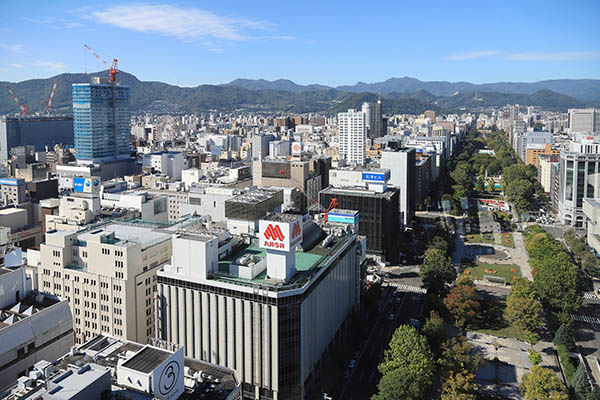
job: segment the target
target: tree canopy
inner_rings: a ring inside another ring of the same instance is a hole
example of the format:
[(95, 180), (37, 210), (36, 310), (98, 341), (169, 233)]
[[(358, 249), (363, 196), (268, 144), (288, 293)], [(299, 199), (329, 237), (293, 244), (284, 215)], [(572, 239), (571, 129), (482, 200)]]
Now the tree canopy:
[(568, 400), (568, 396), (564, 385), (555, 372), (550, 369), (536, 365), (531, 368), (530, 373), (523, 376), (521, 387), (525, 400)]
[(444, 292), (445, 288), (445, 284), (453, 282), (456, 278), (457, 274), (456, 270), (444, 251), (436, 248), (430, 248), (425, 253), (425, 257), (423, 265), (419, 271), (419, 275), (423, 282), (423, 286), (429, 290), (439, 293)]

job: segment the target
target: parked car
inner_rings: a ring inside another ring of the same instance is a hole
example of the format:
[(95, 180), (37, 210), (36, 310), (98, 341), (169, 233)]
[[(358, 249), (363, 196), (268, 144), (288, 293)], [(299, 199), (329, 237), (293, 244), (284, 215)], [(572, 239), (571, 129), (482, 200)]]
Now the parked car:
[(357, 360), (353, 359), (349, 361), (348, 367), (349, 369), (353, 369), (356, 365), (356, 361)]

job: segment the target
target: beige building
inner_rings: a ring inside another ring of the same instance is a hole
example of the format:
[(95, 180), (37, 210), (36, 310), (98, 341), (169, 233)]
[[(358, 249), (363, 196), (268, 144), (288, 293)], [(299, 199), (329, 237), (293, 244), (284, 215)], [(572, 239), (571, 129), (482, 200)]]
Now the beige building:
[(600, 203), (598, 199), (584, 198), (583, 201), (583, 212), (586, 217), (587, 221), (587, 244), (595, 250), (596, 254), (600, 253)]
[(81, 343), (98, 334), (107, 334), (126, 339), (146, 343), (148, 338), (152, 336), (154, 331), (153, 300), (156, 289), (156, 271), (171, 258), (171, 232), (144, 227), (129, 223), (109, 223), (82, 232), (50, 231), (46, 233), (46, 242), (40, 246), (41, 264), (38, 274), (38, 281), (40, 290), (51, 293), (68, 300), (73, 316), (76, 343)]
[(529, 144), (526, 149), (525, 160), (525, 164), (534, 166), (538, 169), (538, 161), (540, 155), (549, 155), (560, 156), (560, 149), (554, 148), (552, 144)]
[(538, 156), (538, 179), (541, 185), (546, 193), (550, 193), (553, 185), (552, 164), (559, 161), (559, 155), (542, 155), (544, 154)]

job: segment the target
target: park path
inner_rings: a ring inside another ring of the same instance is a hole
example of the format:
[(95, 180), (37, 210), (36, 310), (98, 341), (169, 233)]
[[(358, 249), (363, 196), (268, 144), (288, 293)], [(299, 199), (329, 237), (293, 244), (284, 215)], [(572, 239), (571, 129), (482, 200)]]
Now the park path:
[(515, 264), (519, 266), (521, 270), (522, 277), (532, 281), (533, 279), (532, 270), (529, 264), (529, 258), (526, 250), (522, 233), (518, 232), (512, 232), (515, 246), (515, 249), (509, 247), (493, 244), (494, 250), (499, 250), (508, 254), (511, 258), (499, 260), (492, 257), (480, 256), (479, 260), (493, 264)]

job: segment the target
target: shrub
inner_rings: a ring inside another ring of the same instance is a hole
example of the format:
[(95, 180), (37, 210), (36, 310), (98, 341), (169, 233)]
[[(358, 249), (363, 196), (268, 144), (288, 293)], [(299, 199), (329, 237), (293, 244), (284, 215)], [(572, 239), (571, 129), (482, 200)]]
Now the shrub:
[(566, 377), (567, 382), (570, 384), (576, 371), (576, 368), (571, 361), (569, 354), (569, 350), (567, 348), (564, 344), (559, 344), (557, 347), (558, 355)]
[(528, 358), (532, 365), (537, 365), (541, 363), (542, 362), (542, 358), (540, 354), (537, 351), (533, 350), (529, 350), (529, 354)]

